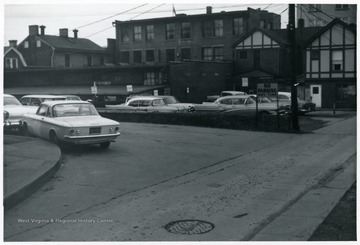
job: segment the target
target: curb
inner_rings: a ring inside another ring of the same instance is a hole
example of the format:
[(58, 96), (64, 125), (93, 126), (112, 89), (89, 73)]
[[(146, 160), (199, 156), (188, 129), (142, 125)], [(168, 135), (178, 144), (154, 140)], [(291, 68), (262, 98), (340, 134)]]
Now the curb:
[[(3, 204), (5, 212), (11, 209), (23, 201), (34, 193), (50, 180), (60, 167), (62, 160), (62, 153), (59, 147), (55, 146), (59, 149), (60, 153), (60, 157), (57, 160), (55, 164), (53, 164), (53, 166), (34, 177), (32, 177), (28, 183), (11, 193), (6, 196), (4, 196)], [(50, 163), (53, 161), (49, 160), (48, 160), (44, 163)], [(6, 155), (5, 151), (3, 155)]]

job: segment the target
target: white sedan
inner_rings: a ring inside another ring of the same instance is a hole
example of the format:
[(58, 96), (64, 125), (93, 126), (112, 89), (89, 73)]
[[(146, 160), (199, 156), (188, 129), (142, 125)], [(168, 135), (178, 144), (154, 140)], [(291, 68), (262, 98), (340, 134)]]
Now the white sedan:
[(99, 144), (103, 148), (108, 148), (111, 142), (115, 140), (120, 135), (119, 130), (119, 123), (109, 119), (101, 117), (91, 103), (84, 101), (44, 101), (39, 107), (35, 115), (27, 115), (25, 118), (23, 123), (24, 131), (31, 135), (37, 136), (46, 139), (50, 140), (57, 144), (66, 142), (76, 144)]

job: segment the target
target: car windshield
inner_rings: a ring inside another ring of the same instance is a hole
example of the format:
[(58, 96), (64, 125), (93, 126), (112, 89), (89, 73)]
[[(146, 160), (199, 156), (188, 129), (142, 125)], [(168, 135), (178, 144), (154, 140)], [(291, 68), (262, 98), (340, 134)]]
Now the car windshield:
[(175, 104), (180, 102), (174, 97), (164, 97), (164, 100), (166, 104)]
[(54, 106), (53, 109), (53, 117), (62, 117), (81, 116), (89, 116), (98, 115), (98, 113), (95, 108), (92, 104), (81, 104), (75, 103), (77, 104), (59, 104)]
[(14, 105), (19, 106), (23, 105), (15, 98), (13, 97), (4, 97), (4, 106)]

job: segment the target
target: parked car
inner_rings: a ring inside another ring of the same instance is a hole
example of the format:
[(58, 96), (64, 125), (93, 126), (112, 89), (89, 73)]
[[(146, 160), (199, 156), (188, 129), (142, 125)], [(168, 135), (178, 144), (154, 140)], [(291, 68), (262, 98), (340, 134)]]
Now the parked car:
[[(151, 113), (155, 112), (160, 113), (176, 113), (180, 111), (181, 110), (176, 107), (174, 107), (166, 104), (163, 98), (155, 96), (138, 96), (128, 100), (125, 104), (113, 105), (106, 105), (105, 107), (108, 109), (113, 109), (120, 110), (126, 112), (130, 112)], [(187, 109), (182, 109), (185, 110)]]
[(58, 144), (64, 143), (83, 144), (99, 144), (103, 148), (108, 148), (111, 142), (115, 140), (120, 135), (119, 130), (119, 123), (117, 122), (100, 116), (95, 108), (91, 103), (84, 101), (68, 101), (61, 100), (59, 101), (46, 101), (41, 104), (35, 114), (27, 114), (24, 119), (23, 124), (24, 131), (31, 135), (50, 140)]
[(221, 95), (215, 95), (207, 96), (207, 102), (213, 102), (217, 100), (218, 98), (226, 96), (239, 95), (246, 95), (247, 93), (240, 91), (223, 91), (219, 94)]
[[(310, 101), (301, 100), (300, 98), (297, 98), (298, 104), (298, 113), (301, 115), (303, 115), (309, 112), (315, 111), (316, 109), (316, 104)], [(289, 92), (278, 92), (279, 105), (282, 106), (286, 106), (290, 107), (291, 105), (291, 93)], [(271, 97), (272, 101), (276, 102), (276, 98), (275, 97)]]
[[(232, 96), (227, 96), (218, 98), (215, 102), (211, 103), (212, 102), (205, 102), (202, 104), (195, 104), (196, 111), (204, 111), (219, 112), (223, 113), (232, 111), (233, 112), (252, 111), (256, 111), (256, 95), (236, 95)], [(269, 99), (264, 97), (258, 99), (258, 113), (275, 114), (278, 109), (277, 104), (273, 102)]]
[(23, 106), (14, 96), (8, 94), (4, 94), (3, 97), (3, 112), (4, 120), (3, 125), (5, 130), (12, 129), (21, 130), (22, 128), (22, 120), (25, 114), (35, 114), (36, 112), (36, 108), (28, 107)]
[(67, 101), (68, 100), (82, 101), (82, 100), (79, 96), (75, 95), (62, 95), (60, 96), (65, 96)]
[(20, 98), (20, 103), (25, 106), (33, 106), (38, 107), (41, 103), (45, 101), (62, 100), (67, 100), (67, 97), (65, 96), (53, 95), (26, 95)]
[[(181, 103), (175, 96), (167, 95), (152, 96), (148, 95), (151, 97), (163, 98), (161, 99), (163, 99), (166, 105), (173, 107), (178, 108), (180, 112), (184, 112), (185, 111), (190, 112), (194, 112), (195, 110), (195, 108), (193, 104), (191, 103)], [(148, 97), (145, 95), (135, 95), (127, 97), (125, 103), (129, 101), (131, 99), (137, 97)]]

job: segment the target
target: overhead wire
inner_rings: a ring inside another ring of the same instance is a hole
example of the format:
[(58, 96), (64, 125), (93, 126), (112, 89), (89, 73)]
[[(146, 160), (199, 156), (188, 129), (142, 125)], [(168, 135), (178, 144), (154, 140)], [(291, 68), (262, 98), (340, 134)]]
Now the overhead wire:
[(146, 5), (148, 5), (148, 3), (144, 4), (143, 4), (133, 8), (127, 10), (117, 14), (101, 19), (97, 21), (92, 22), (88, 24), (75, 28), (75, 29), (79, 29), (87, 26), (95, 24), (100, 22), (114, 17), (120, 15), (131, 11), (137, 9)]

